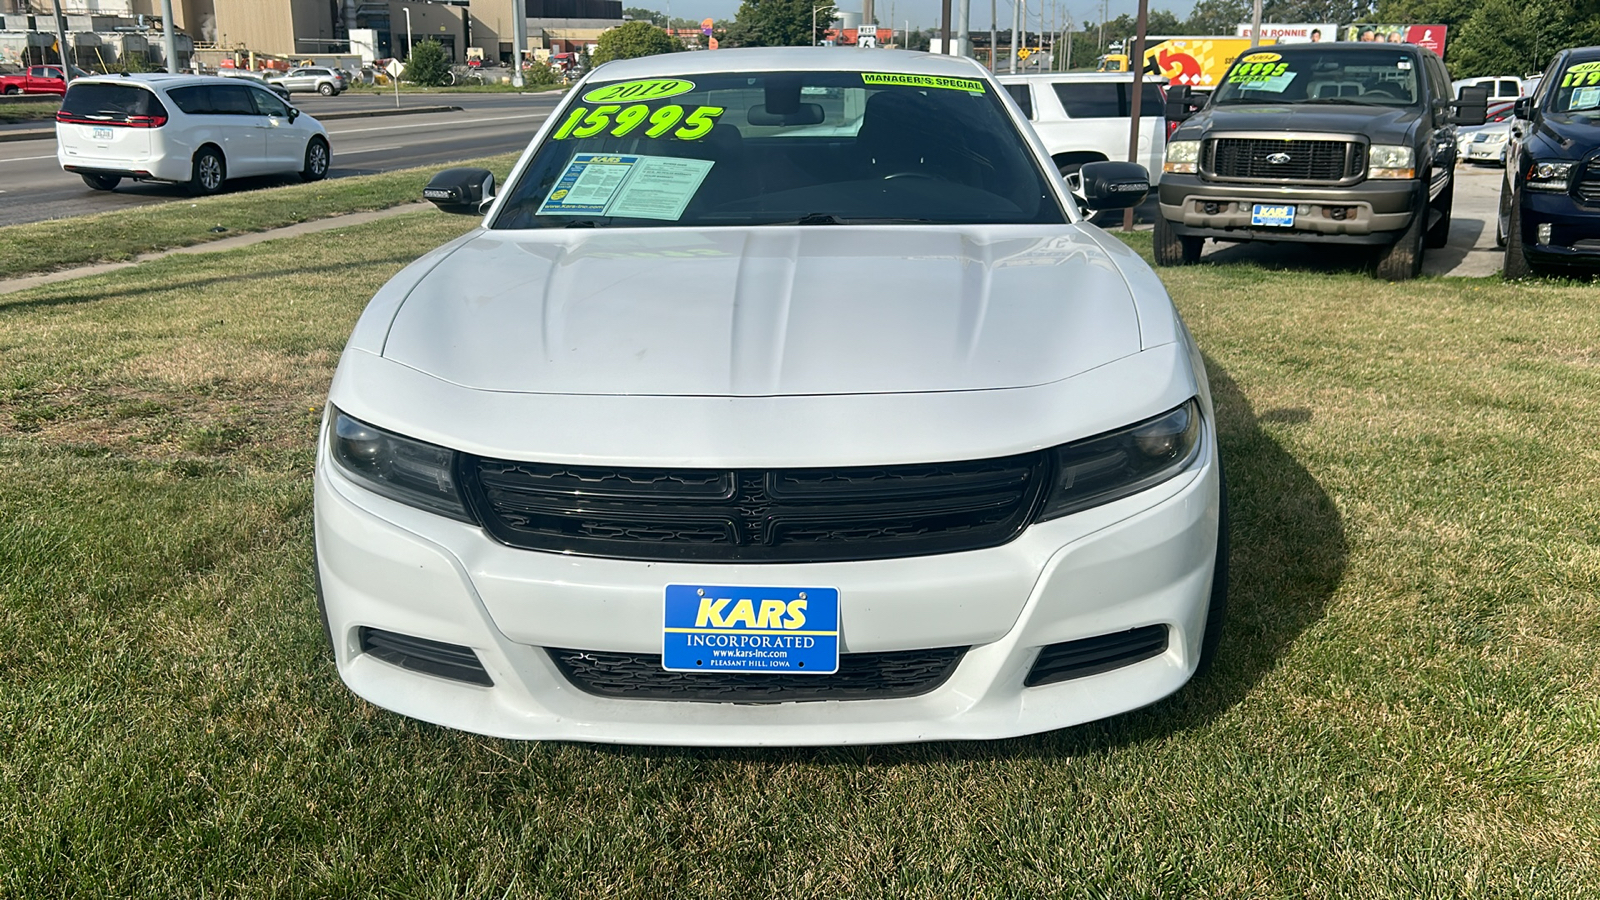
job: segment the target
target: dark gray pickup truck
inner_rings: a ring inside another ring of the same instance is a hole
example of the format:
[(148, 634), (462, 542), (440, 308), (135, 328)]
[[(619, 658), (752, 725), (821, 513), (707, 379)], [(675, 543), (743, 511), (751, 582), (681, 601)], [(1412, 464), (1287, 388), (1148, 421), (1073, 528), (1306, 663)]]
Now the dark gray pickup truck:
[(1342, 43), (1263, 47), (1241, 55), (1209, 100), (1197, 113), (1183, 89), (1168, 92), (1167, 118), (1181, 123), (1168, 141), (1158, 192), (1160, 211), (1153, 239), (1157, 265), (1182, 265), (1198, 260), (1204, 240), (1322, 242), (1373, 246), (1378, 277), (1405, 280), (1419, 273), (1424, 248), (1445, 246), (1453, 200), (1456, 125), (1482, 124), (1486, 97), (1480, 91), (1454, 101), (1448, 74), (1437, 54), (1413, 45)]

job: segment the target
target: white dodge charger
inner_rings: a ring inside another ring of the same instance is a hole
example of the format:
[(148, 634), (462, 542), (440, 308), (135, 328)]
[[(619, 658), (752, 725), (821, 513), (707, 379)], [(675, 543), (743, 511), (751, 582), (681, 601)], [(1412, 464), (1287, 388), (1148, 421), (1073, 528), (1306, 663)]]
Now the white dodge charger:
[(440, 172), (424, 194), (445, 209), (483, 215), (480, 227), (414, 262), (377, 293), (355, 327), (332, 384), (314, 481), (318, 594), (340, 674), (354, 692), (387, 709), (459, 729), (515, 738), (705, 745), (828, 744), (1002, 737), (1054, 729), (1134, 709), (1177, 691), (1216, 651), (1226, 594), (1226, 513), (1213, 412), (1201, 357), (1157, 277), (1135, 254), (1085, 221), (1085, 210), (1128, 207), (1145, 197), (1149, 175), (1130, 163), (1087, 164), (1074, 196), (1006, 92), (972, 60), (913, 53), (801, 48), (675, 54), (604, 64), (573, 89), (498, 190), (487, 171)]

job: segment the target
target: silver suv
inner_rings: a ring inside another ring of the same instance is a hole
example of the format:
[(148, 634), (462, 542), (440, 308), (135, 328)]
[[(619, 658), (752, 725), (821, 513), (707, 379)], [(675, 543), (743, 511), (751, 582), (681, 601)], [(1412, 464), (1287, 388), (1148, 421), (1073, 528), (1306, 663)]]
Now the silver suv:
[(299, 67), (276, 79), (268, 79), (271, 83), (279, 85), (289, 92), (316, 92), (325, 96), (334, 96), (344, 91), (348, 84), (342, 72), (328, 67)]

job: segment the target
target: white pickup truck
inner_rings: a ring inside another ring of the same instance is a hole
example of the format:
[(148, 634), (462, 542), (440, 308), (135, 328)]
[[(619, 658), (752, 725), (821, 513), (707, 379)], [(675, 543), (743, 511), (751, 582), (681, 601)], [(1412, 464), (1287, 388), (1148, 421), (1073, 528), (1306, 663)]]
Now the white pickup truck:
[[(1021, 108), (1063, 175), (1072, 175), (1087, 161), (1128, 161), (1131, 109), (1131, 74), (1125, 73), (1042, 73), (997, 76), (999, 80)], [(1165, 138), (1163, 79), (1147, 76), (1142, 95), (1138, 162), (1156, 179), (1163, 168)]]

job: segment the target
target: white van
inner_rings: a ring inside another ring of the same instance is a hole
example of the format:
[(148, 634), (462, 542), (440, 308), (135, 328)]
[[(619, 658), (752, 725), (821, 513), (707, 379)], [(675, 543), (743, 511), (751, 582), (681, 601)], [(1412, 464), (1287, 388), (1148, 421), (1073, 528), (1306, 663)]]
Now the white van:
[[(1043, 73), (1033, 74), (999, 75), (998, 79), (1025, 114), (1063, 175), (1074, 174), (1086, 161), (1127, 161), (1131, 123), (1131, 73)], [(1154, 175), (1161, 172), (1165, 148), (1164, 79), (1148, 75), (1143, 84), (1138, 162)]]
[(1477, 77), (1452, 81), (1452, 89), (1459, 100), (1463, 90), (1470, 87), (1483, 87), (1489, 90), (1488, 99), (1490, 103), (1506, 100), (1513, 100), (1523, 96), (1523, 80), (1519, 75)]
[(124, 179), (181, 183), (196, 195), (218, 193), (227, 177), (296, 173), (309, 182), (326, 176), (332, 155), (327, 134), (319, 122), (284, 102), (265, 86), (247, 80), (207, 76), (150, 74), (88, 77), (72, 81), (57, 116), (58, 161), (64, 170), (79, 174), (92, 189), (111, 191)]

